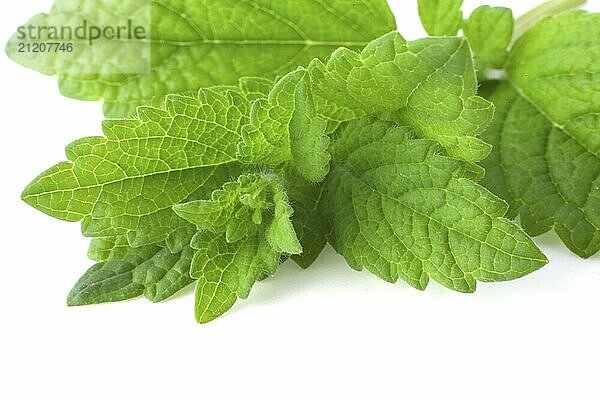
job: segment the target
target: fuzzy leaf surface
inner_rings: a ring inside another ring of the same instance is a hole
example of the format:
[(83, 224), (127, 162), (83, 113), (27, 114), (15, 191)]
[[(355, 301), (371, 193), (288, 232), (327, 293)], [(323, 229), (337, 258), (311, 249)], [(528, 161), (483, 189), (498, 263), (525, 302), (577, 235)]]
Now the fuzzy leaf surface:
[(201, 236), (197, 242), (196, 254), (193, 261), (192, 276), (198, 280), (196, 284), (195, 315), (198, 322), (207, 323), (219, 317), (231, 308), (239, 298), (247, 299), (252, 287), (263, 275), (272, 276), (280, 261), (280, 253), (272, 248), (264, 236), (259, 234), (246, 237), (236, 243), (228, 243), (224, 234), (220, 234), (206, 231)]
[(300, 175), (310, 182), (321, 182), (328, 173), (330, 156), (328, 152), (329, 140), (327, 133), (327, 121), (317, 115), (310, 88), (311, 83), (305, 70), (301, 68), (285, 76), (276, 83), (266, 98), (256, 100), (252, 105), (249, 124), (243, 127), (242, 134), (242, 141), (238, 148), (238, 156), (242, 162), (250, 164), (259, 164), (275, 166), (285, 163), (292, 165)]
[(196, 251), (192, 265), (191, 276), (198, 280), (196, 286), (196, 319), (201, 323), (209, 322), (226, 312), (238, 298), (247, 298), (254, 283), (263, 278), (274, 274), (283, 254), (302, 254), (302, 248), (291, 221), (293, 211), (290, 205), (287, 193), (278, 177), (272, 175), (248, 174), (242, 176), (236, 181), (226, 183), (221, 190), (214, 192), (210, 200), (197, 201), (179, 205), (174, 208), (176, 213), (198, 227), (198, 232), (192, 240), (192, 246)]
[[(148, 246), (136, 249), (127, 246), (125, 237), (112, 240), (112, 248), (104, 261), (94, 265), (77, 281), (67, 298), (67, 305), (76, 306), (122, 301), (141, 296), (144, 292), (144, 286), (134, 281), (133, 277), (135, 268), (152, 257), (161, 250), (156, 246)], [(111, 247), (110, 241), (106, 241), (106, 247)]]

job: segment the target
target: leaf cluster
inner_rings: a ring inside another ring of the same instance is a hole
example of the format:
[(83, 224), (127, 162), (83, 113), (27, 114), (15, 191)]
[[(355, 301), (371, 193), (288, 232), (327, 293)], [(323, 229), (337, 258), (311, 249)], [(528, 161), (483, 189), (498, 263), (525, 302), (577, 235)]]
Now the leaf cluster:
[(543, 4), (514, 21), (510, 8), (484, 6), (476, 9), (462, 25), (443, 25), (449, 16), (437, 21), (432, 16), (445, 7), (452, 10), (453, 18), (462, 19), (461, 2), (441, 1), (435, 7), (425, 8), (427, 1), (420, 1), (422, 20), (426, 28), (448, 35), (456, 35), (460, 26), (470, 43), (482, 85), (479, 93), (494, 103), (496, 110), (494, 121), (481, 137), (493, 146), (492, 154), (480, 164), (487, 172), (482, 184), (509, 203), (511, 218), (519, 216), (522, 227), (533, 237), (554, 229), (569, 249), (582, 257), (591, 257), (600, 250), (600, 101), (597, 88), (600, 71), (600, 14), (571, 10), (586, 2), (575, 0), (555, 0)]
[[(385, 1), (361, 2), (334, 1), (325, 11), (310, 1), (299, 1), (298, 16), (309, 11), (329, 16), (322, 21), (290, 16), (281, 2), (273, 0), (258, 10), (242, 10), (223, 0), (217, 7), (233, 11), (231, 22), (241, 14), (266, 22), (271, 38), (255, 44), (265, 51), (245, 61), (246, 43), (231, 43), (215, 51), (215, 59), (245, 64), (237, 76), (218, 77), (208, 81), (188, 78), (189, 72), (199, 76), (209, 64), (187, 65), (194, 54), (166, 55), (149, 85), (140, 75), (116, 83), (107, 99), (109, 115), (135, 112), (130, 117), (106, 119), (102, 136), (83, 138), (66, 147), (67, 159), (42, 173), (24, 190), (23, 200), (44, 213), (65, 221), (81, 222), (83, 235), (92, 238), (89, 255), (95, 262), (68, 295), (70, 306), (118, 301), (143, 295), (152, 302), (165, 300), (192, 283), (196, 285), (195, 316), (200, 323), (209, 322), (229, 310), (238, 298), (247, 299), (254, 284), (275, 274), (280, 263), (289, 258), (305, 269), (312, 265), (328, 242), (356, 270), (365, 269), (391, 283), (400, 279), (422, 291), (432, 279), (453, 290), (473, 293), (477, 283), (515, 280), (540, 268), (548, 262), (530, 237), (554, 227), (570, 248), (585, 257), (596, 253), (599, 245), (600, 171), (598, 130), (600, 101), (595, 94), (600, 33), (597, 14), (567, 13), (543, 19), (516, 39), (519, 26), (508, 9), (482, 6), (464, 22), (460, 1), (418, 1), (422, 20), (431, 37), (409, 42), (394, 30)], [(306, 43), (299, 55), (281, 50), (299, 39), (290, 39), (288, 27), (305, 41), (310, 32), (329, 44), (315, 52)], [(355, 31), (367, 21), (355, 10), (364, 9), (384, 22), (360, 34)], [(174, 79), (161, 77), (160, 68), (171, 61), (181, 63)], [(351, 30), (326, 24), (333, 14), (338, 21), (359, 21)], [(130, 98), (129, 82), (147, 91), (143, 97)], [(104, 0), (97, 5), (97, 13), (113, 2)], [(519, 214), (523, 229), (509, 219)], [(582, 31), (592, 32), (592, 40), (583, 40)], [(489, 78), (501, 69), (501, 82)], [(228, 24), (210, 34), (225, 34)], [(229, 66), (213, 66), (218, 75)], [(195, 35), (203, 32), (203, 26), (194, 26)], [(204, 35), (199, 48), (209, 45)], [(80, 79), (66, 74), (60, 80)], [(66, 6), (75, 0), (57, 0)], [(466, 38), (456, 37), (462, 27)]]

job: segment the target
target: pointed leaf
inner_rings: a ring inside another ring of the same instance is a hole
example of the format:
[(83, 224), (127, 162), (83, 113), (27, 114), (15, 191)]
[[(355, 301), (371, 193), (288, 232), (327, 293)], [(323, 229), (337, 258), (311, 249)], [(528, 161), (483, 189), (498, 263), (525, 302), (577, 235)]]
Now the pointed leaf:
[(280, 254), (271, 248), (264, 237), (255, 235), (234, 243), (227, 243), (223, 234), (203, 232), (198, 241), (199, 245), (193, 261), (192, 276), (197, 279), (195, 313), (197, 321), (201, 323), (208, 323), (223, 314), (232, 307), (238, 297), (243, 299), (247, 298), (254, 283), (259, 280), (262, 273), (271, 274), (279, 264)]
[(68, 304), (74, 306), (122, 301), (144, 295), (149, 301), (156, 302), (166, 300), (193, 282), (190, 273), (191, 263), (194, 252), (188, 245), (184, 250), (178, 253), (173, 253), (168, 249), (153, 245), (135, 248), (127, 245), (124, 237), (95, 239), (97, 244), (101, 243), (107, 247), (113, 242), (113, 248), (104, 261), (91, 267), (76, 284), (69, 295)]
[(289, 202), (288, 196), (280, 182), (275, 182), (272, 187), (273, 193), (273, 201), (274, 205), (273, 218), (267, 229), (266, 237), (271, 247), (280, 253), (294, 254), (298, 254), (302, 253), (302, 247), (298, 239), (291, 220), (293, 213), (293, 209)]
[(240, 127), (246, 120), (248, 104), (239, 93), (231, 91), (220, 92), (204, 89), (195, 97), (169, 96), (163, 109), (147, 107), (138, 109), (138, 119), (104, 121), (105, 137), (84, 138), (67, 147), (68, 162), (61, 163), (36, 178), (24, 191), (23, 198), (30, 205), (54, 217), (69, 221), (82, 221), (83, 231), (86, 236), (101, 237), (120, 235), (135, 231), (129, 239), (136, 245), (164, 241), (169, 234), (184, 225), (170, 210), (173, 205), (200, 194), (209, 193), (237, 172), (236, 148)]

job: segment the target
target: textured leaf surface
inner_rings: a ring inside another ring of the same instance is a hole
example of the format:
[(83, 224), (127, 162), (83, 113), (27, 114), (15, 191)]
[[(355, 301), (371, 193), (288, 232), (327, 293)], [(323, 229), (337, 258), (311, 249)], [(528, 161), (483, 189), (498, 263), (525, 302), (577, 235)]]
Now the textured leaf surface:
[(464, 25), (464, 33), (470, 44), (475, 57), (476, 67), (480, 77), (485, 77), (486, 70), (491, 69), (499, 69), (503, 67), (508, 54), (507, 49), (512, 41), (514, 26), (514, 18), (510, 9), (501, 7), (495, 7), (483, 6), (476, 9), (471, 15)]
[[(106, 121), (104, 137), (82, 139), (67, 148), (67, 161), (44, 173), (27, 188), (23, 196), (28, 203), (50, 215), (69, 221), (83, 221), (83, 233), (94, 238), (88, 254), (99, 263), (82, 281), (76, 293), (92, 293), (81, 304), (127, 298), (143, 292), (151, 301), (160, 301), (196, 279), (196, 319), (205, 323), (224, 313), (239, 298), (246, 298), (255, 282), (273, 275), (281, 260), (290, 256), (302, 267), (311, 266), (329, 238), (354, 268), (366, 267), (384, 279), (394, 282), (399, 276), (421, 289), (431, 277), (459, 291), (473, 291), (476, 281), (511, 280), (539, 268), (546, 261), (524, 233), (503, 218), (507, 205), (466, 177), (473, 175), (473, 162), (486, 157), (490, 147), (476, 137), (490, 122), (494, 106), (476, 94), (477, 83), (469, 46), (463, 38), (433, 38), (407, 43), (398, 33), (390, 33), (372, 42), (360, 53), (347, 49), (336, 50), (326, 63), (317, 60), (272, 82), (263, 78), (243, 78), (238, 85), (201, 90), (198, 95), (169, 95), (163, 107), (140, 107), (135, 119)], [(153, 256), (131, 262), (128, 257), (156, 243)], [(374, 118), (348, 122), (369, 115), (380, 115), (381, 121)]]
[(133, 271), (136, 265), (126, 262), (113, 261), (105, 263), (97, 264), (88, 270), (76, 284), (68, 295), (67, 302), (68, 306), (78, 306), (121, 301), (135, 298), (143, 294), (144, 287), (133, 282)]
[(463, 38), (429, 38), (407, 43), (398, 33), (390, 33), (370, 43), (360, 54), (346, 49), (338, 49), (325, 64), (316, 60), (309, 67), (315, 94), (317, 110), (324, 117), (340, 122), (380, 113), (392, 113), (399, 119), (406, 119), (420, 136), (437, 141), (453, 156), (469, 161), (481, 160), (489, 154), (490, 146), (475, 137), (488, 126), (493, 114), (492, 104), (477, 96), (477, 81), (468, 44)]
[(420, 17), (423, 25), (428, 34), (432, 36), (456, 36), (460, 28), (463, 21), (462, 6), (464, 0), (418, 0), (418, 8)]
[(492, 104), (477, 95), (477, 82), (468, 45), (464, 39), (454, 38), (425, 39), (408, 43), (397, 33), (390, 33), (373, 41), (360, 54), (345, 48), (335, 51), (326, 64), (315, 59), (306, 69), (300, 68), (284, 76), (269, 88), (269, 81), (256, 78), (241, 79), (238, 91), (244, 95), (250, 111), (247, 116), (248, 123), (241, 125), (241, 142), (236, 156), (244, 163), (279, 167), (290, 164), (301, 177), (311, 182), (320, 182), (329, 170), (329, 134), (342, 122), (373, 114), (388, 113), (411, 124), (420, 136), (430, 138), (441, 144), (451, 155), (471, 162), (483, 159), (490, 152), (490, 146), (476, 137), (489, 124), (494, 110)]
[(209, 322), (227, 311), (238, 298), (247, 298), (254, 283), (264, 277), (273, 275), (278, 265), (282, 254), (300, 254), (302, 249), (291, 221), (293, 211), (280, 179), (273, 175), (250, 174), (241, 176), (237, 181), (225, 184), (222, 190), (216, 191), (210, 200), (192, 202), (174, 207), (177, 214), (198, 226), (199, 230), (191, 244), (196, 250), (190, 275), (198, 280), (196, 287), (196, 319), (202, 323)]
[(137, 297), (143, 294), (144, 286), (134, 281), (133, 277), (135, 268), (152, 257), (161, 249), (156, 246), (148, 246), (136, 249), (127, 246), (125, 238), (121, 237), (105, 241), (105, 247), (112, 247), (105, 261), (92, 266), (77, 282), (69, 294), (66, 303), (71, 306), (77, 306), (121, 301)]
[(171, 252), (168, 248), (164, 248), (153, 257), (140, 265), (134, 270), (133, 279), (135, 283), (143, 285), (144, 289), (144, 296), (149, 300), (153, 302), (159, 302), (169, 298), (194, 282), (190, 274), (191, 263), (195, 252), (188, 246), (179, 253), (175, 254)]
[(95, 238), (91, 241), (88, 252), (88, 256), (91, 260), (99, 263), (111, 260), (117, 260), (126, 258), (131, 248), (125, 236), (116, 236), (114, 237), (109, 237)]
[(477, 280), (486, 282), (516, 279), (542, 267), (547, 261), (528, 236), (511, 222), (503, 218), (508, 208), (505, 203), (471, 180), (465, 178), (461, 162), (438, 154), (439, 149), (433, 141), (411, 138), (408, 128), (370, 119), (365, 119), (351, 123), (340, 132), (333, 149), (332, 173), (328, 183), (327, 209), (333, 224), (333, 242), (335, 247), (347, 260), (352, 267), (359, 269), (366, 268), (386, 281), (395, 282), (399, 277), (418, 289), (425, 289), (430, 277), (452, 289), (464, 292), (474, 292)]
[(545, 19), (518, 40), (511, 51), (507, 65), (507, 82), (499, 86), (491, 96), (498, 109), (496, 121), (485, 135), (485, 139), (494, 145), (494, 153), (482, 164), (489, 172), (483, 184), (513, 204), (513, 212), (520, 215), (523, 226), (530, 235), (539, 235), (553, 228), (572, 251), (583, 257), (588, 257), (600, 251), (600, 92), (597, 85), (600, 80), (600, 14), (573, 12)]
[(185, 226), (185, 221), (179, 219), (171, 210), (172, 205), (209, 193), (240, 172), (236, 162), (236, 149), (240, 128), (247, 120), (248, 102), (235, 91), (201, 90), (197, 97), (173, 95), (167, 97), (164, 109), (148, 107), (138, 108), (138, 119), (109, 120), (104, 123), (105, 137), (92, 137), (79, 140), (67, 148), (68, 161), (56, 165), (35, 179), (23, 193), (23, 199), (32, 206), (54, 217), (69, 221), (83, 221), (83, 231), (87, 236), (102, 237), (131, 233), (130, 241), (135, 245), (164, 241), (173, 231)]
[(76, 284), (68, 297), (68, 304), (74, 306), (121, 301), (144, 295), (149, 301), (156, 302), (166, 300), (193, 282), (190, 273), (191, 263), (194, 253), (188, 244), (181, 252), (173, 253), (167, 248), (151, 245), (134, 248), (129, 245), (126, 236), (94, 239), (90, 247), (90, 257), (99, 263), (90, 268)]
[(267, 97), (253, 102), (250, 118), (250, 123), (243, 128), (242, 135), (243, 140), (240, 144), (238, 154), (241, 161), (251, 164), (260, 164), (276, 166), (283, 163), (290, 163), (307, 180), (313, 182), (321, 182), (325, 177), (329, 168), (329, 155), (328, 151), (329, 139), (327, 132), (327, 121), (317, 116), (310, 89), (310, 82), (305, 69), (299, 69), (279, 80)]
[(264, 234), (270, 245), (279, 252), (284, 252), (290, 254), (298, 254), (302, 252), (300, 244), (296, 236), (291, 220), (293, 212), (283, 185), (275, 174), (247, 174), (240, 177), (237, 181), (226, 183), (222, 189), (214, 192), (210, 200), (201, 200), (175, 206), (174, 210), (178, 215), (202, 229), (226, 233), (226, 240), (230, 243), (234, 243), (249, 236), (256, 235), (260, 230), (264, 230)]
[[(235, 84), (240, 77), (249, 76), (275, 77), (286, 73), (300, 65), (305, 65), (316, 57), (324, 57), (340, 46), (359, 49), (378, 36), (395, 29), (394, 18), (385, 0), (335, 0), (326, 2), (314, 0), (255, 0), (251, 1), (221, 0), (217, 2), (208, 0), (195, 1), (167, 0), (161, 2), (98, 0), (92, 2), (80, 0), (57, 0), (49, 14), (38, 14), (25, 25), (44, 26), (78, 26), (84, 19), (100, 26), (119, 26), (138, 11), (133, 4), (150, 4), (151, 19), (149, 29), (151, 59), (148, 73), (124, 74), (105, 72), (108, 64), (118, 69), (120, 64), (128, 61), (125, 55), (131, 41), (105, 42), (107, 50), (102, 57), (77, 50), (82, 44), (76, 44), (76, 56), (66, 65), (60, 54), (43, 54), (19, 53), (17, 43), (24, 42), (13, 35), (6, 48), (7, 54), (21, 64), (49, 75), (58, 75), (61, 92), (66, 96), (84, 100), (104, 99), (106, 116), (117, 117), (135, 115), (136, 107), (156, 101), (160, 104), (164, 95), (193, 91), (203, 87), (225, 84)], [(50, 42), (47, 31), (39, 41)]]
[(198, 243), (197, 252), (193, 262), (192, 276), (197, 279), (195, 309), (196, 320), (201, 323), (210, 322), (230, 309), (236, 301), (238, 297), (243, 299), (247, 298), (253, 285), (264, 274), (271, 276), (279, 264), (280, 254), (271, 247), (264, 236), (258, 235), (249, 236), (236, 243), (228, 243), (224, 235), (208, 232), (203, 233)]

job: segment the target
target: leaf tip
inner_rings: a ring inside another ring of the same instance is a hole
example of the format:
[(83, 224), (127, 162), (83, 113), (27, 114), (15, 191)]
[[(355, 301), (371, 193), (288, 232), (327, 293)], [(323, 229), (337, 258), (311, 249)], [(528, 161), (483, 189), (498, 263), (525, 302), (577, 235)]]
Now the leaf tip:
[(75, 290), (77, 288), (73, 288), (69, 293), (67, 296), (66, 303), (68, 307), (76, 307), (84, 305), (85, 303), (81, 301), (79, 294), (79, 292)]

